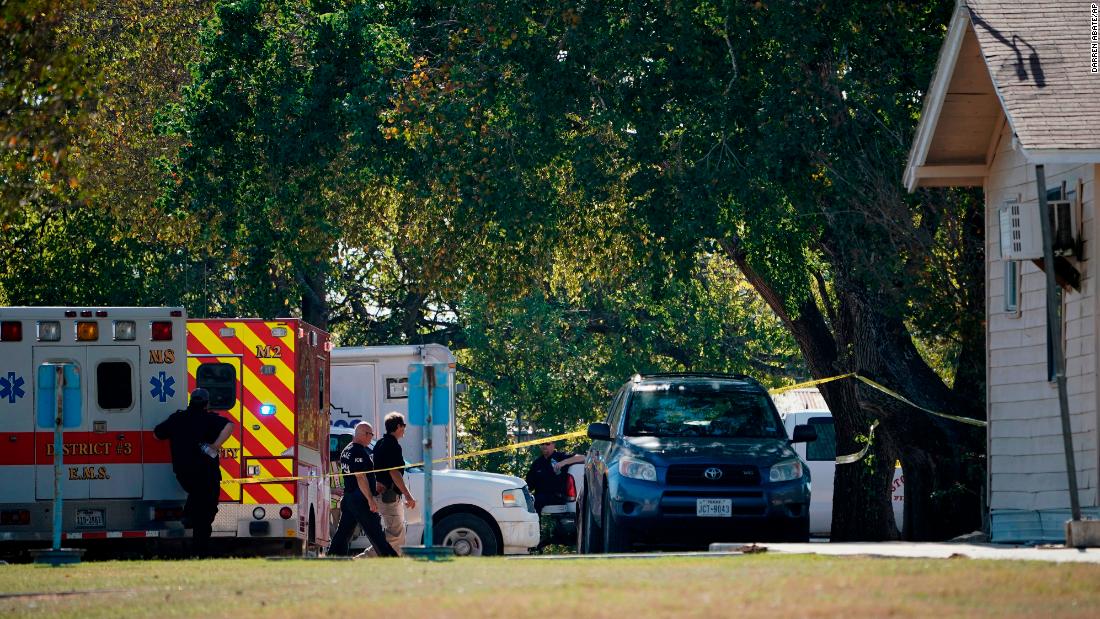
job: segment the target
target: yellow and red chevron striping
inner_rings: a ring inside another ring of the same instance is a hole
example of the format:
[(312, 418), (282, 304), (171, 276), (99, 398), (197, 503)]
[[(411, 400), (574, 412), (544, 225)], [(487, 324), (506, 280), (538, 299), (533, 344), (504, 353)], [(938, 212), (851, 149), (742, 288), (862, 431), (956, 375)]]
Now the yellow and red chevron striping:
[[(240, 321), (198, 323), (190, 332), (195, 338), (193, 349), (201, 355), (204, 350), (211, 354), (237, 354), (242, 360), (242, 395), (245, 430), (243, 449), (245, 456), (281, 456), (294, 448), (294, 421), (293, 373), (283, 359), (258, 359), (255, 355), (255, 341), (267, 346), (257, 332), (268, 331), (275, 326), (286, 326), (279, 323), (251, 323)], [(261, 404), (275, 405), (275, 415), (260, 415)], [(214, 330), (233, 329), (234, 336), (223, 337)], [(275, 374), (262, 374), (263, 365), (275, 366)]]
[[(227, 355), (239, 360), (240, 381), (239, 420), (243, 433), (238, 458), (248, 466), (260, 466), (264, 476), (294, 476), (295, 458), (285, 456), (295, 454), (295, 346), (297, 330), (292, 321), (230, 320), (205, 319), (188, 321), (188, 351), (190, 355)], [(241, 484), (238, 489), (223, 488), (222, 499), (253, 503), (295, 503), (295, 486), (292, 482), (275, 484)], [(265, 404), (274, 405), (275, 415), (262, 415), (260, 407)], [(282, 337), (272, 336), (272, 330), (278, 327), (285, 329), (286, 335)], [(233, 477), (224, 465), (240, 466), (223, 460), (223, 475)]]
[[(278, 503), (283, 504), (294, 504), (295, 482), (272, 483), (242, 484), (243, 503), (253, 504), (257, 503), (262, 504)], [(261, 459), (246, 459), (246, 466), (259, 466), (259, 477), (284, 477), (293, 476), (294, 463), (292, 458), (265, 458)]]

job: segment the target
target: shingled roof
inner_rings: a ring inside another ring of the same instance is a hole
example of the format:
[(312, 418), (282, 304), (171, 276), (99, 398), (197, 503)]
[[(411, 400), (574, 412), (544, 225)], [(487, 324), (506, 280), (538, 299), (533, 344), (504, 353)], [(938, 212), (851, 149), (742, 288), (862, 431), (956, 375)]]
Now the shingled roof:
[[(906, 184), (911, 190), (921, 183), (921, 167), (948, 164), (957, 168), (989, 163), (976, 160), (976, 152), (964, 152), (950, 140), (978, 115), (982, 131), (970, 137), (975, 144), (996, 128), (984, 126), (990, 113), (1001, 119), (1001, 111), (989, 111), (994, 95), (1021, 148), (1033, 163), (1064, 161), (1100, 163), (1100, 73), (1093, 73), (1091, 49), (1092, 20), (1091, 3), (1078, 0), (961, 0), (952, 19), (917, 130), (906, 171)], [(971, 69), (979, 60), (985, 64), (984, 76)], [(942, 115), (954, 117), (946, 127), (939, 127)], [(953, 170), (959, 177), (974, 170)]]

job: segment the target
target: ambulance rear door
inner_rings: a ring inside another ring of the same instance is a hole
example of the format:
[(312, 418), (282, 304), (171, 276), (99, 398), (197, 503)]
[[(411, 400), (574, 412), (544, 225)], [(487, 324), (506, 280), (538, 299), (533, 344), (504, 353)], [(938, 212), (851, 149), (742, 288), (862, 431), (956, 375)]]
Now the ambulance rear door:
[(85, 418), (91, 431), (88, 463), (80, 473), (89, 481), (89, 498), (141, 498), (143, 488), (141, 391), (138, 384), (141, 369), (140, 348), (135, 345), (110, 345), (106, 346), (92, 346), (87, 349), (87, 368), (86, 385), (87, 401)]
[[(65, 429), (63, 433), (64, 454), (61, 480), (63, 497), (67, 500), (87, 499), (89, 495), (89, 482), (82, 474), (90, 456), (80, 453), (82, 446), (85, 452), (91, 441), (89, 415), (83, 414), (81, 427)], [(40, 428), (35, 426), (35, 497), (39, 500), (54, 498), (54, 429)], [(32, 377), (38, 377), (38, 367), (46, 363), (60, 363), (75, 364), (80, 375), (83, 410), (87, 411), (89, 374), (86, 361), (88, 347), (33, 346), (33, 367)], [(38, 390), (35, 385), (33, 392), (37, 408)]]

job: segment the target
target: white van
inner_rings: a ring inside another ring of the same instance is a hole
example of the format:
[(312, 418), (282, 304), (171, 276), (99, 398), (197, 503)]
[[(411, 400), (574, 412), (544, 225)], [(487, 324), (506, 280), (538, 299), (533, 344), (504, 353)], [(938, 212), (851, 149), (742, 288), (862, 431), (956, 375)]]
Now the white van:
[[(816, 441), (791, 445), (807, 464), (811, 474), (812, 486), (810, 509), (810, 534), (817, 537), (828, 537), (831, 532), (831, 521), (834, 496), (834, 479), (836, 464), (836, 444), (833, 417), (816, 389), (800, 389), (773, 396), (789, 436), (797, 425), (807, 424), (815, 428), (818, 437)], [(900, 531), (902, 523), (904, 500), (904, 475), (899, 465), (895, 470), (891, 491), (895, 521)]]

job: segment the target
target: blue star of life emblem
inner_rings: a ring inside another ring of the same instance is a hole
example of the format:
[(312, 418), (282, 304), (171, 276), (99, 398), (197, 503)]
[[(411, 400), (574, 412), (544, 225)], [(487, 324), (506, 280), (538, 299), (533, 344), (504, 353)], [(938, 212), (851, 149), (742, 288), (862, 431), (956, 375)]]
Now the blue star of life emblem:
[(174, 397), (175, 393), (173, 386), (176, 380), (171, 376), (167, 376), (166, 372), (161, 371), (158, 376), (150, 377), (150, 383), (152, 387), (150, 394), (153, 398), (157, 398), (161, 403), (166, 402), (169, 397)]
[(7, 372), (7, 378), (0, 376), (0, 400), (7, 399), (8, 403), (14, 404), (18, 398), (24, 397), (25, 393), (22, 387), (25, 383), (24, 378), (16, 376), (15, 372)]

